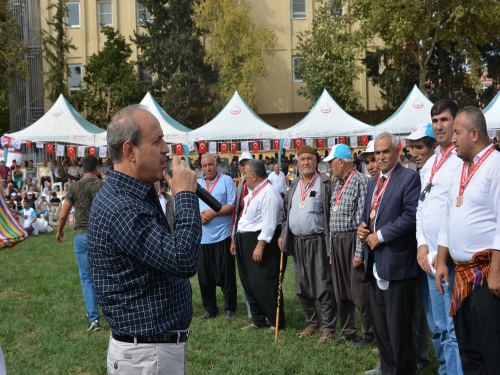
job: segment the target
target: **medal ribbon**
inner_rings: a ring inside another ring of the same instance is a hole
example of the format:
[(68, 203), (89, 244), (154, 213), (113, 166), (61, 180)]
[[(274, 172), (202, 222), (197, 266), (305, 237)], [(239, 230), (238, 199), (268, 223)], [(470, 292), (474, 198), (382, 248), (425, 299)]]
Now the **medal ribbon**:
[(269, 183), (269, 180), (266, 179), (266, 180), (258, 189), (253, 192), (251, 197), (249, 199), (247, 205), (248, 208), (250, 204), (253, 199), (259, 194), (261, 190), (263, 190), (265, 186)]
[(377, 210), (379, 203), (380, 200), (388, 185), (388, 183), (392, 175), (398, 166), (396, 165), (392, 171), (384, 182), (384, 184), (380, 190), (380, 174), (379, 174), (377, 182), (377, 191), (374, 197), (371, 209), (373, 210)]
[(217, 177), (213, 183), (210, 189), (209, 187), (209, 183), (208, 179), (205, 179), (206, 189), (209, 193), (213, 193), (212, 192), (217, 184), (220, 178), (220, 172)]
[(302, 201), (305, 201), (306, 198), (309, 193), (312, 189), (315, 183), (318, 176), (318, 173), (315, 173), (315, 175), (308, 185), (309, 186), (305, 192), (304, 193), (303, 178), (300, 179), (301, 198)]
[(354, 169), (352, 170), (339, 193), (338, 192), (336, 196), (336, 200), (335, 204), (338, 206), (342, 195), (348, 184), (350, 180), (354, 175), (356, 172), (356, 168), (352, 168)]
[(159, 200), (161, 198), (162, 194), (161, 190), (159, 190), (157, 194)]
[(437, 172), (447, 159), (450, 153), (455, 149), (455, 145), (451, 145), (446, 151), (439, 162), (440, 163), (437, 162), (438, 158), (435, 159), (432, 167), (430, 179), (428, 184), (432, 184), (433, 178), (436, 172)]
[(468, 163), (464, 162), (462, 170), (461, 180), (460, 181), (460, 185), (459, 196), (463, 195), (465, 189), (471, 179), (476, 172), (482, 164), (495, 149), (494, 145), (491, 145), (490, 147), (483, 155), (474, 166), (472, 170), (466, 179), (467, 164)]

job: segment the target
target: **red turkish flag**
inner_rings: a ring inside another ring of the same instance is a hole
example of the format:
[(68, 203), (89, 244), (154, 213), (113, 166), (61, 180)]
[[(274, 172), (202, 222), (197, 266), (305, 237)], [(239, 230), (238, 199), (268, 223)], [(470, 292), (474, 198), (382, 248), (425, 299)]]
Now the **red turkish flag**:
[(346, 144), (346, 137), (339, 137), (339, 144)]
[(361, 136), (361, 145), (363, 146), (367, 146), (367, 145), (369, 141), (369, 137), (365, 135), (363, 136)]
[(322, 138), (318, 138), (320, 139), (316, 139), (316, 144), (318, 149), (323, 149), (324, 147), (324, 139)]
[(254, 152), (258, 152), (260, 149), (259, 142), (257, 141), (253, 141), (252, 144), (252, 151)]
[(295, 139), (294, 141), (295, 147), (297, 150), (301, 148), (302, 146), (302, 139), (298, 138), (300, 139)]
[(220, 144), (220, 152), (224, 154), (228, 153), (228, 144), (227, 142), (223, 142), (221, 143)]
[(273, 142), (274, 150), (279, 150), (280, 148), (280, 141), (279, 139), (275, 139)]
[(402, 139), (400, 138), (398, 142), (398, 148), (397, 150), (398, 154), (401, 153), (403, 146)]
[(94, 156), (96, 156), (96, 147), (94, 146), (90, 146), (88, 149), (88, 154)]
[(178, 155), (183, 155), (183, 149), (182, 144), (175, 144), (175, 154)]
[(46, 147), (47, 154), (53, 154), (54, 152), (54, 144), (50, 143), (48, 143), (47, 142)]
[(27, 148), (31, 148), (32, 142), (31, 140), (26, 140), (26, 144)]
[(234, 155), (237, 151), (237, 144), (236, 142), (232, 142), (231, 147), (231, 151)]
[(73, 158), (75, 155), (75, 147), (73, 146), (68, 146), (67, 152), (67, 156), (70, 158)]
[(198, 143), (198, 148), (199, 154), (203, 154), (206, 153), (206, 141), (201, 141), (199, 142)]

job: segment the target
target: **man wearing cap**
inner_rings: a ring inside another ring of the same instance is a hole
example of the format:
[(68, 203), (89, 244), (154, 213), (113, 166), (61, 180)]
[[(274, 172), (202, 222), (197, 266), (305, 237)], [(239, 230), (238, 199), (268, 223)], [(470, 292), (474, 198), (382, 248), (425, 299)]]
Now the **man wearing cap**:
[(336, 327), (337, 313), (332, 281), (331, 268), (329, 263), (330, 245), (329, 237), (330, 203), (333, 186), (332, 180), (328, 176), (316, 172), (317, 160), (314, 149), (309, 146), (302, 146), (297, 153), (301, 177), (294, 180), (285, 196), (284, 203), (284, 217), (281, 235), (278, 241), (281, 250), (294, 257), (294, 265), (296, 292), (304, 314), (307, 326), (305, 330), (297, 335), (300, 339), (321, 332), (320, 321), (316, 306), (316, 301), (320, 302), (322, 316), (323, 332), (318, 343), (325, 343), (333, 340)]
[(365, 150), (366, 151), (361, 152), (358, 157), (361, 161), (365, 163), (365, 170), (366, 174), (370, 179), (378, 175), (378, 164), (375, 157), (374, 148), (374, 140), (370, 140)]
[(268, 178), (272, 185), (275, 190), (283, 197), (285, 196), (287, 189), (285, 176), (283, 172), (281, 171), (279, 163), (275, 163), (273, 167), (273, 171), (269, 174)]
[[(329, 225), (330, 229), (331, 253), (329, 253), (331, 262), (334, 289), (342, 335), (337, 341), (339, 344), (354, 340), (356, 349), (362, 349), (372, 344), (374, 339), (370, 317), (369, 284), (364, 279), (364, 258), (362, 244), (356, 236), (356, 232), (363, 210), (367, 184), (369, 179), (358, 171), (354, 164), (350, 150), (346, 145), (340, 144), (333, 147), (330, 154), (325, 160), (329, 162), (336, 180), (334, 191), (331, 198), (331, 209)], [(362, 324), (362, 338), (358, 340), (355, 318), (355, 306), (359, 307)]]
[(373, 329), (381, 360), (381, 369), (383, 374), (415, 374), (417, 369), (416, 354), (413, 325), (411, 323), (415, 305), (416, 281), (418, 270), (416, 258), (416, 212), (421, 186), (418, 174), (407, 168), (403, 168), (398, 162), (398, 140), (394, 135), (384, 132), (377, 136), (375, 143), (375, 153), (379, 167), (379, 176), (368, 182), (365, 203), (358, 230), (358, 238), (364, 242), (365, 277), (370, 281), (370, 305)]
[(33, 208), (29, 206), (29, 204), (25, 199), (23, 202), (23, 210), (21, 210), (21, 215), (22, 215), (24, 219), (23, 226), (28, 235), (32, 235), (34, 231), (34, 229), (33, 225), (36, 221), (36, 212)]
[(36, 205), (35, 203), (37, 199), (33, 192), (30, 191), (29, 190), (24, 199), (28, 204), (28, 206), (36, 210)]

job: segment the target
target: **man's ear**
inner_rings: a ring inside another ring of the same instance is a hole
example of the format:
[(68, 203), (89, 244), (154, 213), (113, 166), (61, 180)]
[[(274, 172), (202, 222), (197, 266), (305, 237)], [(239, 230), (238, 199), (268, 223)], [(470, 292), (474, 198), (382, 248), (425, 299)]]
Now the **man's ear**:
[(125, 141), (122, 147), (124, 157), (129, 161), (132, 162), (134, 162), (136, 158), (135, 151), (136, 153), (136, 148), (133, 143), (129, 140), (128, 140), (126, 141)]

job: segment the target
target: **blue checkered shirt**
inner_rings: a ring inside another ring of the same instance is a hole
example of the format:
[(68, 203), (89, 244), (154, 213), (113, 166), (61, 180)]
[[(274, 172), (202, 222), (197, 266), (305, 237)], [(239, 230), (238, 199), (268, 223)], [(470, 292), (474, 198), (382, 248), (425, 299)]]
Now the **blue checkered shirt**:
[(189, 278), (196, 274), (202, 231), (198, 199), (193, 192), (179, 192), (175, 198), (175, 234), (171, 233), (154, 188), (131, 177), (116, 171), (110, 171), (105, 185), (93, 200), (88, 226), (87, 253), (92, 278), (99, 304), (113, 332), (119, 335), (148, 336), (176, 329), (187, 329), (192, 319), (192, 295)]

